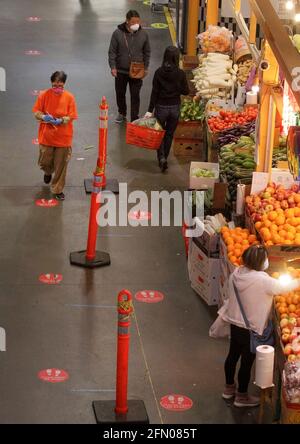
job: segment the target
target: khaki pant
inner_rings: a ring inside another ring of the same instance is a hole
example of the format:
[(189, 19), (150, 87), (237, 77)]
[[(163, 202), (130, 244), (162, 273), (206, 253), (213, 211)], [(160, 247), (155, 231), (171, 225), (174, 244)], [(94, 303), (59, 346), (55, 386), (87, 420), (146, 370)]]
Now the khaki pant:
[(71, 157), (72, 149), (71, 147), (55, 147), (40, 145), (40, 153), (39, 155), (38, 164), (43, 171), (44, 171), (46, 175), (52, 175), (54, 172), (54, 176), (51, 183), (51, 192), (54, 194), (59, 194), (63, 191), (65, 183), (67, 168), (68, 163)]

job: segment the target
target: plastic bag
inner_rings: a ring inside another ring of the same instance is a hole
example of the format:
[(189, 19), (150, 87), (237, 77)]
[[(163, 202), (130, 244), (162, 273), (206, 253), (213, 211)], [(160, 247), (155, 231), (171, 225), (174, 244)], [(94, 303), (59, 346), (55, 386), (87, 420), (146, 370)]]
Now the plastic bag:
[(131, 122), (135, 125), (144, 127), (152, 129), (159, 131), (163, 131), (163, 129), (162, 127), (156, 118), (144, 118), (146, 117), (135, 120), (134, 122)]
[(206, 31), (198, 35), (197, 39), (198, 37), (200, 47), (204, 53), (212, 52), (216, 52), (225, 53), (232, 51), (232, 42), (233, 36), (232, 31), (230, 31), (224, 27), (219, 27), (210, 25)]

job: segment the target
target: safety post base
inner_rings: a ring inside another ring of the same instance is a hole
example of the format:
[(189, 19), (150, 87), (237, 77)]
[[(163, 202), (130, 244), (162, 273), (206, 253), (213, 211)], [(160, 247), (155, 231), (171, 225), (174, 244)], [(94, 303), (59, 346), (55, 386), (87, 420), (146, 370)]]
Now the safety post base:
[(97, 424), (104, 424), (108, 425), (121, 424), (149, 424), (149, 420), (145, 405), (142, 400), (128, 400), (128, 412), (125, 414), (119, 414), (115, 413), (115, 409), (116, 401), (108, 400), (102, 401), (94, 401), (92, 403)]
[[(110, 192), (114, 194), (119, 194), (119, 183), (117, 179), (108, 179), (107, 178), (105, 187), (102, 190), (100, 187), (99, 191), (106, 192)], [(91, 194), (93, 190), (93, 180), (91, 179), (84, 179), (84, 185), (86, 194)]]
[(108, 253), (96, 251), (96, 253), (95, 258), (91, 261), (86, 259), (86, 250), (82, 251), (74, 252), (70, 253), (70, 261), (71, 265), (75, 265), (80, 266), (86, 268), (95, 268), (110, 265), (111, 261), (110, 260), (110, 256)]

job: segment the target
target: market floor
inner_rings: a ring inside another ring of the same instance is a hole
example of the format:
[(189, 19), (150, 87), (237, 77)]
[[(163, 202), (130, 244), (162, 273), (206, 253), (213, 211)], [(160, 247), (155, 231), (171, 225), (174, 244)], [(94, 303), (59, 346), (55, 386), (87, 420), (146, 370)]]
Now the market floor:
[[(152, 13), (146, 2), (131, 0), (80, 0), (41, 2), (37, 0), (7, 0), (2, 4), (0, 21), (1, 63), (6, 71), (7, 91), (0, 94), (1, 103), (0, 116), (0, 215), (1, 248), (0, 253), (0, 324), (7, 332), (7, 351), (0, 354), (0, 423), (95, 423), (92, 400), (114, 399), (116, 354), (117, 293), (127, 287), (133, 294), (144, 289), (161, 291), (165, 297), (161, 303), (147, 304), (135, 301), (135, 316), (132, 320), (129, 377), (129, 399), (144, 399), (151, 423), (189, 424), (216, 423), (256, 423), (257, 410), (239, 410), (225, 403), (220, 396), (223, 385), (223, 365), (228, 343), (208, 339), (208, 330), (217, 310), (208, 308), (190, 288), (180, 228), (121, 227), (100, 229), (97, 247), (111, 254), (111, 266), (93, 271), (74, 267), (69, 264), (69, 252), (85, 249), (90, 199), (84, 192), (83, 179), (90, 176), (95, 166), (100, 98), (105, 95), (110, 106), (109, 138), (107, 176), (128, 184), (128, 190), (183, 190), (187, 188), (188, 166), (171, 157), (169, 173), (161, 176), (153, 153), (126, 146), (124, 128), (112, 123), (116, 111), (113, 82), (107, 63), (107, 51), (111, 34), (118, 24), (122, 22), (128, 9), (138, 9), (151, 38), (152, 52), (151, 70), (142, 90), (141, 113), (147, 110), (153, 72), (161, 62), (163, 50), (171, 41), (168, 29), (152, 29), (150, 23), (166, 21), (164, 15)], [(49, 74), (58, 69), (64, 69), (69, 75), (67, 88), (75, 94), (78, 105), (79, 119), (76, 125), (72, 159), (67, 176), (66, 201), (51, 209), (34, 206), (36, 198), (50, 198), (48, 188), (42, 184), (42, 175), (37, 166), (37, 146), (32, 142), (37, 136), (37, 126), (31, 114), (35, 90), (49, 88)], [(161, 397), (173, 394), (185, 395), (193, 401), (192, 408), (184, 412), (171, 412), (160, 406)], [(53, 368), (68, 371), (69, 379), (56, 385), (38, 379), (40, 370)], [(39, 281), (39, 275), (48, 273), (62, 274), (63, 280), (57, 285), (47, 285)], [(40, 51), (40, 55), (25, 55), (26, 51)]]

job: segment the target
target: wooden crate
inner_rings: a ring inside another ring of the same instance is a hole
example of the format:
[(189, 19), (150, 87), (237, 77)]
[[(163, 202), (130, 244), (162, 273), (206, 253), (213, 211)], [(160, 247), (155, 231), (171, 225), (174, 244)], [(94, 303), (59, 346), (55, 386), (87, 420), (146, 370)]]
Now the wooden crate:
[(194, 139), (203, 140), (203, 126), (202, 122), (198, 121), (189, 121), (187, 122), (183, 121), (179, 121), (175, 132), (174, 137), (176, 139)]
[(199, 60), (198, 56), (192, 56), (184, 55), (182, 58), (182, 69), (186, 71), (187, 70), (192, 70), (198, 67), (199, 67)]
[(173, 138), (173, 152), (176, 157), (180, 158), (193, 159), (201, 161), (204, 157), (203, 141), (200, 139), (179, 139)]

